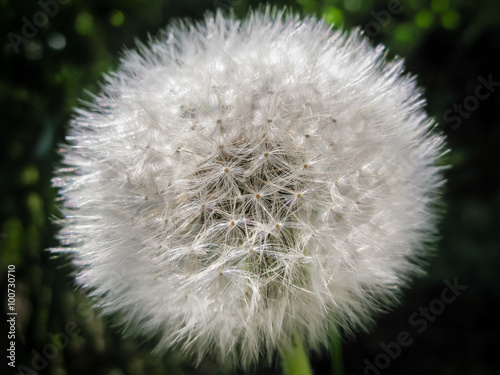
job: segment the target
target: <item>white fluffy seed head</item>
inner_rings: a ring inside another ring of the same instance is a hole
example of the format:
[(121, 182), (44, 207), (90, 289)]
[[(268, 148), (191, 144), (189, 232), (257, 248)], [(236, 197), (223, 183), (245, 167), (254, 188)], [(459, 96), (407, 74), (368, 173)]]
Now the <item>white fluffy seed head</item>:
[(312, 350), (326, 344), (331, 325), (348, 332), (368, 325), (376, 312), (395, 301), (398, 291), (416, 271), (434, 231), (436, 217), (433, 210), (442, 180), (436, 161), (443, 149), (443, 138), (430, 132), (433, 124), (423, 110), (424, 103), (413, 78), (404, 74), (401, 60), (387, 62), (382, 47), (373, 48), (357, 30), (349, 34), (333, 30), (320, 20), (299, 18), (269, 9), (242, 21), (217, 15), (207, 17), (204, 24), (172, 26), (159, 39), (126, 54), (117, 72), (107, 77), (103, 90), (90, 108), (78, 110), (62, 153), (65, 167), (59, 170), (53, 184), (60, 188), (64, 215), (60, 251), (72, 252), (79, 271), (77, 279), (105, 314), (116, 314), (120, 322), (136, 335), (157, 337), (159, 350), (177, 345), (200, 360), (207, 354), (247, 367), (280, 345), (287, 346), (295, 334)]

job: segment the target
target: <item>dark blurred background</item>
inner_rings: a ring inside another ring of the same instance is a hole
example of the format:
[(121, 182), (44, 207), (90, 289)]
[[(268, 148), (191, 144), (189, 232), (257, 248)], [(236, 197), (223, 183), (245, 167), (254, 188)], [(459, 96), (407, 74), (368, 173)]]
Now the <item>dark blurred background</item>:
[[(259, 2), (246, 0), (186, 1), (158, 0), (70, 1), (0, 0), (1, 54), (0, 89), (0, 283), (2, 300), (0, 373), (15, 373), (7, 364), (7, 266), (16, 265), (16, 362), (21, 374), (88, 374), (111, 375), (162, 374), (233, 374), (208, 360), (196, 368), (174, 351), (160, 358), (149, 354), (149, 345), (138, 340), (122, 338), (116, 328), (100, 317), (80, 291), (75, 291), (68, 262), (44, 250), (57, 245), (53, 220), (59, 214), (50, 180), (58, 158), (56, 151), (64, 136), (73, 110), (86, 91), (98, 92), (102, 74), (116, 68), (123, 48), (134, 48), (135, 38), (145, 42), (150, 32), (153, 36), (173, 18), (182, 17), (197, 20), (216, 8), (231, 9), (241, 18)], [(292, 8), (304, 15), (316, 15), (339, 28), (350, 29), (360, 25), (375, 44), (382, 43), (389, 47), (391, 56), (404, 56), (409, 72), (417, 74), (419, 84), (424, 88), (430, 114), (436, 118), (451, 150), (444, 161), (452, 167), (445, 173), (448, 181), (443, 199), (446, 210), (440, 228), (441, 236), (435, 256), (430, 260), (427, 275), (415, 281), (406, 292), (399, 307), (381, 317), (374, 330), (345, 340), (343, 346), (345, 374), (498, 374), (500, 282), (500, 31), (500, 3), (496, 0), (321, 0), (273, 1)], [(386, 364), (383, 343), (390, 346), (404, 330), (412, 342)], [(329, 352), (311, 356), (315, 374), (332, 374)], [(446, 287), (445, 280), (467, 286), (453, 302), (443, 303), (441, 293)], [(280, 363), (270, 368), (255, 369), (257, 374), (280, 374)], [(40, 24), (36, 31), (24, 25), (26, 21)], [(74, 334), (66, 340), (59, 332)]]

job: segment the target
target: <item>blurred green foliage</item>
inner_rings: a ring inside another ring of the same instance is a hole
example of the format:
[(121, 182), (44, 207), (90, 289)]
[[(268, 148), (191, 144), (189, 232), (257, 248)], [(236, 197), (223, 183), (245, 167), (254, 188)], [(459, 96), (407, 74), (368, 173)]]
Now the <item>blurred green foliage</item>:
[[(1, 49), (0, 112), (0, 284), (4, 309), (7, 301), (6, 272), (8, 264), (16, 266), (16, 296), (17, 320), (16, 363), (32, 370), (36, 353), (43, 353), (54, 334), (65, 331), (70, 323), (75, 323), (78, 333), (62, 349), (37, 372), (44, 374), (100, 374), (104, 375), (167, 374), (231, 374), (209, 360), (195, 367), (174, 351), (160, 358), (150, 354), (148, 343), (124, 338), (93, 310), (85, 296), (74, 288), (68, 259), (49, 253), (44, 249), (57, 246), (55, 218), (59, 216), (55, 192), (49, 183), (58, 159), (57, 147), (64, 139), (66, 127), (80, 98), (86, 98), (85, 91), (98, 92), (102, 74), (116, 68), (123, 48), (133, 48), (136, 38), (145, 42), (149, 32), (154, 35), (173, 18), (181, 17), (196, 20), (217, 7), (232, 10), (241, 17), (259, 2), (246, 0), (186, 1), (158, 0), (62, 1), (36, 33), (17, 45), (13, 33), (22, 37), (23, 17), (30, 20), (43, 9), (39, 2), (0, 0)], [(441, 239), (435, 256), (429, 263), (429, 275), (416, 281), (407, 292), (400, 307), (382, 317), (374, 331), (344, 341), (345, 373), (362, 374), (366, 359), (372, 361), (381, 351), (380, 343), (394, 341), (400, 331), (408, 330), (411, 314), (440, 296), (444, 279), (457, 279), (469, 288), (420, 334), (414, 336), (414, 342), (382, 373), (387, 374), (497, 374), (495, 345), (499, 334), (495, 307), (500, 301), (499, 251), (500, 247), (500, 118), (500, 90), (493, 91), (488, 99), (479, 101), (477, 109), (460, 116), (460, 123), (450, 121), (444, 114), (474, 95), (480, 77), (500, 82), (500, 7), (497, 0), (296, 0), (280, 0), (272, 3), (281, 6), (285, 5), (305, 15), (316, 15), (338, 28), (349, 29), (360, 26), (375, 43), (384, 43), (391, 54), (405, 57), (408, 71), (418, 75), (418, 82), (425, 90), (429, 111), (440, 123), (440, 129), (447, 137), (451, 151), (446, 157), (448, 182), (444, 199), (447, 209), (441, 227)], [(331, 373), (328, 352), (312, 356), (315, 374)], [(277, 362), (273, 369), (255, 369), (258, 374), (282, 373)], [(13, 373), (2, 356), (2, 373)], [(6, 336), (3, 329), (0, 342), (7, 343)]]

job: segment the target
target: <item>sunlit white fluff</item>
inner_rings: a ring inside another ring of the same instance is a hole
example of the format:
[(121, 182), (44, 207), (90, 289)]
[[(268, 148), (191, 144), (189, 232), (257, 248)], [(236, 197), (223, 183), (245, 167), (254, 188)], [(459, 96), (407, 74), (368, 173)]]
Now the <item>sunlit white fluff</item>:
[(221, 360), (247, 367), (265, 353), (270, 357), (277, 347), (288, 345), (295, 333), (310, 350), (326, 345), (332, 324), (347, 331), (368, 326), (376, 312), (394, 302), (399, 290), (415, 272), (434, 231), (436, 194), (442, 181), (436, 162), (444, 140), (430, 132), (434, 124), (423, 111), (424, 102), (412, 76), (404, 75), (401, 60), (387, 62), (382, 47), (373, 48), (359, 32), (336, 32), (324, 23), (311, 18), (303, 19), (267, 9), (266, 14), (256, 13), (244, 21), (209, 15), (203, 24), (171, 26), (160, 38), (125, 54), (118, 71), (106, 77), (106, 83), (90, 108), (78, 110), (62, 153), (65, 167), (58, 172), (53, 184), (60, 188), (64, 215), (60, 251), (75, 252), (74, 261), (79, 270), (77, 280), (106, 314), (113, 314), (135, 335), (156, 337), (160, 350), (174, 346), (182, 348), (199, 360), (209, 353)]

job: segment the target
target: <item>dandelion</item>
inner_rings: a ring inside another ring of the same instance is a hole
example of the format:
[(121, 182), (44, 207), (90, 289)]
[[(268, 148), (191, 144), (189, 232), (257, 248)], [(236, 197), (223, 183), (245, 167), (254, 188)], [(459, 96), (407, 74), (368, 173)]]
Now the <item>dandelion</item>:
[(151, 42), (125, 54), (117, 71), (107, 77), (102, 91), (87, 108), (78, 109), (62, 152), (64, 166), (53, 180), (59, 189), (65, 218), (59, 236), (63, 247), (54, 250), (73, 253), (78, 272), (76, 279), (105, 314), (114, 315), (131, 334), (156, 338), (158, 351), (177, 346), (199, 361), (207, 355), (247, 368), (266, 355), (271, 360), (277, 348), (287, 348), (299, 339), (307, 350), (319, 349), (328, 343), (331, 326), (348, 333), (368, 327), (377, 313), (396, 301), (400, 290), (420, 268), (428, 244), (432, 242), (436, 219), (434, 208), (442, 181), (437, 161), (443, 150), (443, 138), (431, 131), (435, 123), (423, 111), (424, 101), (413, 77), (405, 74), (402, 60), (387, 61), (383, 47), (372, 48), (361, 32), (343, 33), (314, 18), (302, 18), (267, 8), (243, 21), (217, 14), (196, 25), (178, 23)]

